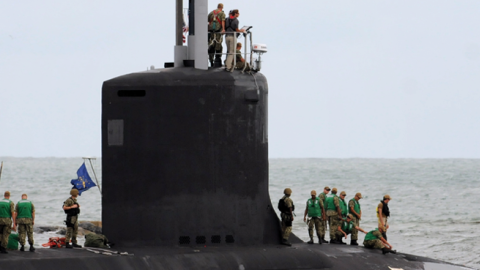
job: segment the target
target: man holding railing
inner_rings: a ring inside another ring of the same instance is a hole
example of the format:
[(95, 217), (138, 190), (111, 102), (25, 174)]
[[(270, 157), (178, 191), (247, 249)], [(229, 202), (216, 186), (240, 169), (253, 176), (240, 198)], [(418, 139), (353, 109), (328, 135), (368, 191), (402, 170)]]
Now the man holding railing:
[(226, 68), (225, 70), (228, 71), (233, 72), (234, 66), (233, 66), (235, 46), (236, 46), (236, 38), (235, 33), (244, 32), (246, 31), (238, 28), (239, 24), (239, 22), (237, 18), (239, 17), (239, 11), (240, 10), (236, 9), (230, 12), (229, 16), (226, 20), (225, 26), (226, 36), (225, 38), (227, 47), (227, 51)]

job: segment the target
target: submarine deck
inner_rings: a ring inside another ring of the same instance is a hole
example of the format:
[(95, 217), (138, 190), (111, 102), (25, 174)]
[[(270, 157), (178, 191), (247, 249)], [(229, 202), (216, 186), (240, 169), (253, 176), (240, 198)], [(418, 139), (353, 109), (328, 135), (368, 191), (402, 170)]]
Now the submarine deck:
[(301, 243), (288, 247), (276, 245), (245, 247), (212, 246), (167, 247), (151, 247), (112, 249), (118, 251), (126, 251), (134, 256), (95, 254), (85, 249), (38, 249), (34, 252), (9, 251), (9, 254), (0, 254), (0, 269), (41, 269), (66, 268), (70, 270), (83, 269), (240, 269), (339, 269), (380, 269), (411, 270), (415, 269), (434, 270), (447, 270), (472, 269), (465, 267), (451, 264), (428, 258), (399, 253), (383, 255), (380, 250), (373, 250), (362, 247), (343, 245), (316, 244), (312, 245)]

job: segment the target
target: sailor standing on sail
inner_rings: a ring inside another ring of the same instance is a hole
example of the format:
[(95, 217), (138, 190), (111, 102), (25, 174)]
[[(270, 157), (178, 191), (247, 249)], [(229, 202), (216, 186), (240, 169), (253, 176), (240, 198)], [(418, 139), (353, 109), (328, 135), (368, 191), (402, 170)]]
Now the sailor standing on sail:
[(234, 33), (241, 32), (245, 33), (245, 29), (238, 29), (239, 23), (238, 18), (240, 14), (238, 8), (230, 12), (229, 16), (226, 20), (225, 25), (226, 37), (225, 37), (227, 48), (226, 69), (224, 70), (228, 71), (233, 72), (234, 66), (234, 57), (236, 45), (236, 34)]
[(216, 10), (214, 10), (208, 14), (208, 20), (209, 24), (208, 29), (209, 34), (208, 35), (209, 39), (208, 40), (208, 46), (209, 59), (211, 67), (215, 66), (214, 65), (214, 54), (215, 56), (215, 61), (217, 61), (221, 64), (221, 56), (223, 48), (222, 45), (223, 39), (222, 35), (225, 31), (225, 21), (226, 17), (223, 8), (223, 4), (219, 3)]

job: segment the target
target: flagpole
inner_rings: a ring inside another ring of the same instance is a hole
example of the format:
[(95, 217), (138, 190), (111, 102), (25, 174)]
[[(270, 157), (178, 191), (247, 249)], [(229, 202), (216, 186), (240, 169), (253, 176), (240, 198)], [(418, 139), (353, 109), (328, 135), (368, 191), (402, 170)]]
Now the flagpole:
[(100, 194), (102, 195), (102, 192), (99, 184), (98, 181), (95, 170), (93, 166), (91, 161), (92, 159), (96, 160), (96, 158), (84, 157), (83, 156), (84, 161), (86, 159), (88, 159), (91, 166), (92, 170), (94, 174), (95, 179), (97, 184), (97, 186), (99, 189)]
[(3, 168), (3, 161), (1, 161), (0, 170), (0, 179), (1, 181), (1, 176)]

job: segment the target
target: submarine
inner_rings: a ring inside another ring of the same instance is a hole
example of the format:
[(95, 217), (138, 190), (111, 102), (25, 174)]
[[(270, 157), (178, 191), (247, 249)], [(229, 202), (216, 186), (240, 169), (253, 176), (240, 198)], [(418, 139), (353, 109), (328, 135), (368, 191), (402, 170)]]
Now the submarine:
[[(333, 270), (354, 269), (397, 269), (453, 270), (469, 268), (415, 255), (399, 253), (383, 255), (381, 251), (355, 246), (324, 244), (309, 245), (291, 233), (289, 240), (293, 246), (281, 245), (280, 221), (273, 208), (269, 194), (268, 155), (268, 80), (260, 71), (260, 60), (256, 65), (250, 60), (255, 69), (249, 73), (238, 70), (226, 73), (222, 67), (208, 67), (206, 18), (209, 10), (206, 0), (189, 0), (189, 27), (188, 46), (182, 45), (182, 0), (176, 0), (176, 44), (174, 48), (174, 63), (165, 63), (165, 68), (132, 73), (105, 81), (102, 88), (102, 212), (103, 232), (115, 245), (113, 250), (126, 251), (129, 255), (93, 253), (85, 249), (37, 249), (35, 253), (14, 251), (0, 255), (0, 269), (239, 269), (329, 269)], [(265, 46), (257, 46), (256, 53), (265, 53)], [(255, 52), (254, 44), (250, 42), (251, 54)]]

